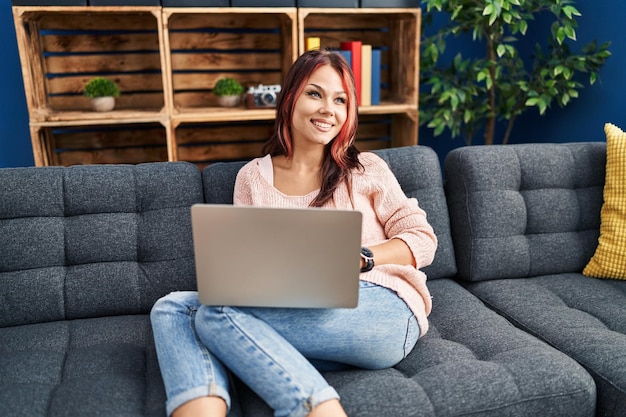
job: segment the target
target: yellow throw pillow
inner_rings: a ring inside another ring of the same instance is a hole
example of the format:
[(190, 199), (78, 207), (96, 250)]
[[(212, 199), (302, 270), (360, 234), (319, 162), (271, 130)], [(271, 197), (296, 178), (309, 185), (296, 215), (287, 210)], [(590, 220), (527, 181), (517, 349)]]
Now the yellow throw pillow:
[(583, 271), (584, 275), (599, 278), (626, 279), (626, 133), (614, 125), (608, 123), (603, 127), (606, 135), (607, 147), (606, 172), (604, 190), (604, 200), (601, 211), (600, 235), (595, 253)]

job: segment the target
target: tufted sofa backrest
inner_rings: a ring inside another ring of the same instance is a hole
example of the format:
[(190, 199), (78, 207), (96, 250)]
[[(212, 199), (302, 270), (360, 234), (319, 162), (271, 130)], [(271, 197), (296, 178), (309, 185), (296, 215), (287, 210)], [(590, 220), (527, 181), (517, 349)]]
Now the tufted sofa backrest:
[(600, 212), (602, 205), (606, 155), (606, 144), (602, 142), (583, 143), (502, 145), (462, 147), (449, 152), (445, 160), (446, 191), (460, 278), (470, 281), (523, 277), (570, 272), (581, 272), (595, 251), (599, 234)]
[[(417, 199), (420, 205), (426, 212), (430, 223), (437, 234), (439, 243), (434, 262), (423, 270), (429, 279), (433, 279), (453, 276), (456, 272), (453, 244), (451, 239), (448, 213), (443, 186), (440, 163), (436, 154), (431, 148), (423, 146), (409, 146), (379, 150), (374, 152), (385, 160), (396, 176), (406, 195)], [(203, 179), (205, 198), (208, 203), (233, 204), (233, 192), (236, 175), (245, 162), (229, 162), (212, 164), (203, 170)]]
[(0, 327), (59, 320), (125, 314), (147, 313), (156, 299), (175, 289), (194, 289), (195, 279), (189, 208), (192, 204), (203, 201), (201, 177), (197, 166), (187, 163), (152, 163), (136, 165), (98, 165), (67, 167), (0, 169)]

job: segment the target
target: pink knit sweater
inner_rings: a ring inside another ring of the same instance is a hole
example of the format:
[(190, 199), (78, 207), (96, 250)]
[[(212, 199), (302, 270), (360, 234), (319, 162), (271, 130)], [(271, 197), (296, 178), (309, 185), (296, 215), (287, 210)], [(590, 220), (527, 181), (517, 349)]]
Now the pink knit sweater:
[[(332, 199), (325, 207), (339, 209), (360, 211), (363, 215), (362, 234), (362, 246), (376, 245), (392, 238), (398, 238), (407, 243), (411, 250), (417, 267), (391, 264), (376, 265), (372, 271), (361, 274), (360, 279), (374, 283), (393, 290), (405, 301), (416, 317), (420, 328), (420, 335), (424, 335), (428, 329), (427, 317), (432, 307), (431, 297), (426, 284), (426, 275), (418, 269), (428, 265), (433, 261), (437, 243), (436, 235), (426, 219), (426, 214), (418, 205), (417, 201), (406, 197), (393, 173), (381, 158), (371, 152), (362, 152), (359, 158), (365, 170), (355, 172), (352, 176), (352, 199), (345, 184), (339, 186)], [(273, 173), (271, 157), (267, 156), (252, 160), (239, 171), (234, 189), (234, 204), (273, 207), (308, 207), (319, 191), (302, 196), (288, 196), (273, 187)]]

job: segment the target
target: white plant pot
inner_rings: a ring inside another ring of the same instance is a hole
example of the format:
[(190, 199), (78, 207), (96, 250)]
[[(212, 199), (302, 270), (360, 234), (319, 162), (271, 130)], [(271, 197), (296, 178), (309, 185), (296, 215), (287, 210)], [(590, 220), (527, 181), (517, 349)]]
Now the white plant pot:
[(218, 96), (217, 99), (219, 105), (223, 107), (233, 107), (238, 106), (241, 102), (241, 95), (233, 95), (231, 96)]
[(97, 97), (91, 98), (91, 106), (94, 111), (102, 112), (109, 111), (113, 110), (115, 106), (115, 97), (109, 96), (105, 97)]

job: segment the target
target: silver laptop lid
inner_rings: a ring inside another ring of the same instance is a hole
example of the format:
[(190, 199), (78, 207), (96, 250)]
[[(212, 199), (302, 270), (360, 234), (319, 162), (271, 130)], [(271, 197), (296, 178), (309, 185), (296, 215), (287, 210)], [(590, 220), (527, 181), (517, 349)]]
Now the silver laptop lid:
[(195, 204), (192, 208), (192, 224), (199, 298), (201, 303), (211, 305), (317, 308), (354, 308), (358, 302), (358, 281), (359, 275), (362, 216), (361, 212), (312, 208), (298, 209), (249, 207), (226, 205)]

